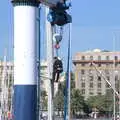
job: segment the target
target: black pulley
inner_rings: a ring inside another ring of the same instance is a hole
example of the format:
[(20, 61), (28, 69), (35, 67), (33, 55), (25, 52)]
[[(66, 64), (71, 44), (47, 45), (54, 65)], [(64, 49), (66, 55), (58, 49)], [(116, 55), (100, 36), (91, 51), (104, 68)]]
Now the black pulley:
[(68, 23), (71, 23), (72, 22), (72, 18), (66, 11), (62, 11), (58, 12), (51, 10), (48, 15), (48, 20), (52, 25), (56, 25), (55, 24), (59, 26), (62, 26)]

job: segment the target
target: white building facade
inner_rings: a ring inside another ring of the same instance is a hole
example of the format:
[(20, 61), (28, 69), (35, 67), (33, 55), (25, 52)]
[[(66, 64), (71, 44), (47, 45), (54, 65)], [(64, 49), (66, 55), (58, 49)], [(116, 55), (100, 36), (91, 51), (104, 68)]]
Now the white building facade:
[[(100, 72), (105, 78), (107, 80), (111, 83), (112, 87), (115, 87), (117, 92), (119, 92), (120, 90), (120, 52), (115, 52), (103, 51), (96, 49), (92, 51), (82, 52), (77, 52), (73, 58), (74, 69), (75, 75), (75, 85), (76, 89), (80, 89), (80, 90), (82, 94), (85, 98), (86, 100), (89, 96), (102, 95), (106, 94), (107, 90), (111, 88), (110, 87), (106, 81), (104, 79), (99, 73)], [(94, 64), (94, 66), (92, 65), (91, 64), (92, 61)], [(96, 66), (96, 70), (95, 68)]]

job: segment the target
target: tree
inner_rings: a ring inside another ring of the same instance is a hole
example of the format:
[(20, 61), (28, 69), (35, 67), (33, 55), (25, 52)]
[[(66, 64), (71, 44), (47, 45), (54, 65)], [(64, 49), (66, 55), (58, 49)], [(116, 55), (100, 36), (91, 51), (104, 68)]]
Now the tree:
[(55, 110), (57, 110), (59, 116), (59, 112), (62, 111), (63, 111), (64, 107), (64, 95), (62, 91), (58, 91), (54, 99), (54, 104)]
[[(91, 110), (89, 108), (88, 104), (86, 104), (86, 103), (83, 96), (82, 96), (80, 91), (79, 89), (75, 89), (75, 86), (74, 75), (71, 71), (70, 75), (71, 75), (70, 79), (71, 77), (71, 113), (73, 116), (78, 114), (79, 112), (79, 116), (81, 112), (83, 113), (87, 113), (87, 114), (91, 112)], [(64, 103), (65, 91), (65, 87), (66, 81), (62, 81), (64, 82), (60, 82), (58, 86), (58, 92), (57, 92), (55, 97), (54, 98), (54, 104), (55, 108), (58, 112), (59, 115), (59, 111), (63, 111), (64, 107)]]
[[(60, 82), (58, 85), (58, 92), (57, 92), (55, 97), (54, 98), (54, 104), (55, 108), (58, 112), (59, 115), (59, 111), (63, 111), (64, 107), (64, 103), (65, 91), (66, 81), (62, 81), (64, 82)], [(75, 86), (74, 78), (74, 74), (71, 72), (70, 74), (71, 78), (70, 76), (71, 80), (71, 92), (72, 90)]]
[(85, 114), (86, 112), (86, 116), (90, 116), (89, 115), (92, 111), (92, 106), (91, 108), (85, 100), (83, 111), (84, 111)]
[(106, 95), (102, 95), (92, 96), (88, 98), (87, 102), (90, 108), (96, 108), (99, 112), (101, 114), (108, 114), (109, 111), (112, 104), (112, 101), (114, 100), (110, 99), (110, 95), (109, 97), (107, 93)]
[[(89, 107), (86, 103), (83, 96), (82, 96), (80, 91), (79, 89), (75, 89), (75, 82), (74, 75), (71, 71), (70, 75), (71, 77), (70, 76), (71, 80), (71, 113), (74, 117), (75, 114), (76, 116), (78, 112), (80, 115), (81, 111), (83, 114), (83, 112), (88, 114), (90, 111)], [(61, 112), (64, 108), (64, 103), (65, 91), (65, 87), (66, 81), (62, 81), (64, 82), (60, 82), (58, 86), (58, 92), (57, 92), (55, 97), (54, 100), (54, 104), (55, 108), (58, 112), (58, 115), (60, 110)]]
[(85, 104), (84, 97), (80, 94), (80, 90), (78, 89), (72, 89), (71, 94), (71, 111), (73, 116), (77, 114), (77, 113), (81, 114), (79, 113), (83, 112), (84, 104)]

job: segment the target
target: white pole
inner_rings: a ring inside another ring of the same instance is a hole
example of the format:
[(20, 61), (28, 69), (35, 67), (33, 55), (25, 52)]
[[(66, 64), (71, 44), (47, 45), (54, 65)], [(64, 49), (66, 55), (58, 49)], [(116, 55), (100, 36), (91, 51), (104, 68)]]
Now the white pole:
[(14, 107), (14, 120), (36, 120), (37, 106), (37, 19), (37, 13), (39, 5), (39, 1), (35, 0), (12, 0), (12, 1), (14, 8)]
[[(53, 48), (52, 33), (52, 28), (51, 24), (47, 21), (47, 17), (46, 19), (46, 33), (47, 47), (47, 68), (48, 78), (51, 78), (49, 79), (48, 80), (48, 120), (53, 120), (53, 100), (52, 97), (53, 99), (52, 93), (53, 85), (51, 83), (52, 78), (53, 64)], [(47, 15), (49, 11), (49, 10), (46, 6), (46, 18), (47, 16)]]

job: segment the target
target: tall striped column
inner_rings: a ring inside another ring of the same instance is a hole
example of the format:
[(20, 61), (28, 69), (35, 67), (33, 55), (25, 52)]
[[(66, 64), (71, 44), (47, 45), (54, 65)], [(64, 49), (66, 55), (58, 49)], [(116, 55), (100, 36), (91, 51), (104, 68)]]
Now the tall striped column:
[(14, 120), (36, 120), (37, 96), (37, 66), (36, 62), (37, 56), (37, 37), (36, 33), (37, 27), (37, 22), (36, 20), (37, 16), (37, 12), (39, 4), (38, 0), (14, 0), (12, 1), (14, 8), (14, 97), (13, 104), (14, 116), (13, 114)]

